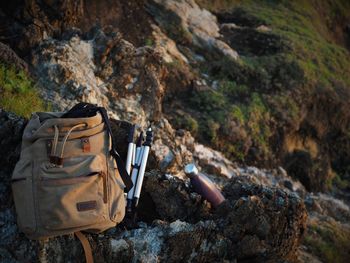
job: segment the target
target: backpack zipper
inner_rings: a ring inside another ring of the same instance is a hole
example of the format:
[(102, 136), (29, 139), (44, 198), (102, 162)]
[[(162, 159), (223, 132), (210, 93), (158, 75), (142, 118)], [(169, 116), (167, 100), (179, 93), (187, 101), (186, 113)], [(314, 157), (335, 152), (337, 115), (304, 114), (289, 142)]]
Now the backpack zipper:
[(107, 202), (107, 178), (105, 173), (103, 172), (102, 171), (99, 175), (102, 177), (103, 181), (103, 200), (106, 205)]

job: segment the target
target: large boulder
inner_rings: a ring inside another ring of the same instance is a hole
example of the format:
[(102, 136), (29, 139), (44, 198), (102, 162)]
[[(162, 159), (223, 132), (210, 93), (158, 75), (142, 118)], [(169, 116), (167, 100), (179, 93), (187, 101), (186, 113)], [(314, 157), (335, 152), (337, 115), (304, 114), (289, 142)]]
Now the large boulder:
[(82, 40), (78, 33), (65, 40), (56, 40), (52, 39), (45, 41), (33, 52), (31, 61), (37, 75), (42, 96), (51, 103), (54, 110), (67, 110), (79, 101), (83, 101), (98, 104), (106, 107), (112, 117), (122, 119), (133, 122), (145, 127), (148, 120), (153, 121), (159, 120), (161, 112), (161, 102), (164, 91), (162, 80), (164, 73), (161, 63), (161, 58), (153, 49), (145, 47), (137, 48), (122, 38), (118, 32), (111, 32), (107, 34), (97, 29), (92, 31), (90, 40)]
[(206, 49), (228, 57), (234, 60), (238, 59), (238, 53), (230, 47), (230, 46), (220, 39), (219, 27), (215, 16), (207, 10), (201, 8), (192, 0), (185, 0), (177, 1), (173, 0), (169, 1), (165, 0), (154, 0), (149, 2), (147, 8), (150, 13), (161, 27), (176, 39), (177, 42), (188, 44), (192, 44), (198, 48)]
[(105, 106), (108, 100), (104, 94), (108, 91), (103, 82), (94, 76), (95, 67), (93, 60), (93, 46), (91, 42), (82, 40), (76, 36), (67, 41), (48, 40), (42, 43), (33, 54), (31, 62), (35, 69), (42, 92), (44, 99), (51, 102), (54, 110), (67, 110), (79, 101), (83, 101), (98, 104)]

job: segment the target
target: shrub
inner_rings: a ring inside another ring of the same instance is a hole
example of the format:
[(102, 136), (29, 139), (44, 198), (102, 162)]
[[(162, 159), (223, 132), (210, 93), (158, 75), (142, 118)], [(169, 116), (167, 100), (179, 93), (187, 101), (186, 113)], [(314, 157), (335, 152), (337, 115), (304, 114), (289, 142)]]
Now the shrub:
[(0, 107), (5, 110), (13, 112), (19, 115), (24, 117), (29, 118), (32, 112), (36, 111), (40, 111), (47, 110), (48, 106), (45, 106), (38, 93), (34, 86), (33, 82), (30, 78), (24, 71), (20, 70), (19, 71), (13, 68), (0, 64), (0, 90), (1, 94), (0, 101)]
[(236, 105), (233, 105), (231, 110), (230, 115), (233, 119), (237, 120), (241, 125), (245, 124), (246, 118), (243, 113), (240, 107)]
[(185, 116), (177, 116), (174, 121), (175, 121), (175, 125), (180, 128), (185, 129), (191, 132), (191, 134), (195, 136), (197, 134), (198, 130), (198, 123), (195, 119), (188, 115), (183, 115)]
[(268, 152), (268, 139), (271, 135), (270, 128), (268, 124), (271, 117), (270, 114), (269, 109), (266, 107), (261, 98), (257, 93), (253, 93), (251, 100), (251, 102), (246, 109), (246, 113), (248, 117), (247, 125), (253, 140), (258, 146), (260, 146), (263, 152), (266, 153)]
[(211, 90), (206, 90), (208, 91), (197, 92), (193, 94), (189, 100), (190, 106), (195, 109), (209, 114), (214, 114), (213, 112), (225, 110), (226, 105), (227, 107), (227, 102), (225, 97), (222, 93)]
[(346, 179), (340, 178), (342, 177), (337, 174), (336, 173), (332, 179), (332, 184), (336, 185), (339, 188), (343, 190), (345, 190), (349, 188), (350, 188), (350, 182)]
[(154, 44), (154, 40), (151, 38), (146, 38), (145, 43), (146, 46), (148, 46), (152, 47)]
[(239, 100), (245, 98), (249, 96), (250, 91), (247, 85), (240, 85), (233, 81), (225, 80), (224, 80), (220, 82), (220, 84), (219, 91), (223, 93), (225, 95), (229, 97), (232, 101)]
[(349, 246), (350, 242), (350, 231), (349, 227), (344, 226), (336, 221), (323, 222), (323, 221), (316, 220), (309, 223), (308, 228), (303, 243), (315, 254), (327, 262), (335, 262), (333, 263), (347, 262), (350, 250)]
[(279, 117), (279, 119), (283, 119), (282, 120), (287, 118), (292, 122), (297, 120), (299, 116), (300, 112), (300, 108), (296, 102), (294, 101), (292, 97), (287, 94), (283, 95), (277, 95), (272, 98), (272, 104), (273, 106), (271, 108), (273, 113)]
[(220, 129), (220, 124), (213, 120), (214, 119), (209, 119), (207, 123), (208, 127), (207, 134), (211, 142), (215, 144), (217, 141), (218, 133), (219, 127)]
[(237, 142), (233, 144), (229, 144), (227, 147), (227, 153), (232, 156), (236, 159), (240, 161), (244, 161), (245, 157), (245, 154), (243, 150), (243, 146), (242, 146), (241, 142)]

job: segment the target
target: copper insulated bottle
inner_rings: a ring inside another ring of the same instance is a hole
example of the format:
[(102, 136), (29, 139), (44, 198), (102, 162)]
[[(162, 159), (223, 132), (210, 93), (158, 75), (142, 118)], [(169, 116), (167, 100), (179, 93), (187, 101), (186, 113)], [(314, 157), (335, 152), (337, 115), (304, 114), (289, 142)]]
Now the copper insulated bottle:
[(196, 192), (209, 202), (210, 202), (213, 207), (216, 207), (220, 205), (225, 199), (218, 188), (215, 185), (208, 177), (203, 174), (198, 172), (198, 170), (194, 164), (189, 164), (185, 166), (185, 171), (186, 175), (190, 177), (190, 180), (193, 187), (195, 191)]

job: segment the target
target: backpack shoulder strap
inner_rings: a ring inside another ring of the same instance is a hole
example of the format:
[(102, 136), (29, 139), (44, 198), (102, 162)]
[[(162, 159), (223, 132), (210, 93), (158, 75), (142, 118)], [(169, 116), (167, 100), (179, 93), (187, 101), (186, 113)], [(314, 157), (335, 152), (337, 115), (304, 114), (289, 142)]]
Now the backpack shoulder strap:
[(89, 242), (85, 235), (78, 231), (73, 233), (77, 236), (81, 243), (83, 247), (84, 253), (85, 253), (86, 263), (94, 263), (93, 257), (92, 254), (92, 250)]
[(102, 107), (98, 107), (98, 111), (100, 112), (105, 123), (107, 127), (107, 129), (111, 137), (112, 143), (112, 148), (110, 153), (115, 159), (117, 164), (118, 170), (125, 185), (125, 192), (129, 192), (130, 190), (133, 186), (133, 184), (129, 175), (127, 171), (126, 170), (124, 162), (121, 158), (118, 152), (117, 153), (115, 142), (112, 133), (112, 131), (109, 119), (107, 113), (106, 109)]

